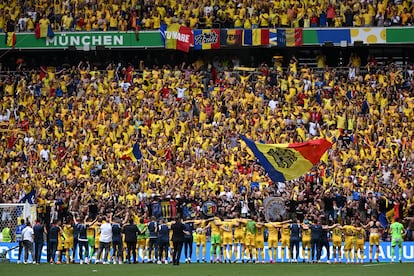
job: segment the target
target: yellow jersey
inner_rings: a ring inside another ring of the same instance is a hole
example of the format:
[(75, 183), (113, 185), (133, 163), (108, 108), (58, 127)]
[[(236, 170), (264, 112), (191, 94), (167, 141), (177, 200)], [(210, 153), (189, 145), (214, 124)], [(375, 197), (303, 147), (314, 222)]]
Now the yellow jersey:
[(210, 222), (211, 234), (212, 235), (220, 235), (220, 225), (216, 225), (219, 224), (221, 224), (221, 220), (217, 218), (214, 219), (214, 220)]
[(263, 224), (262, 226), (256, 225), (256, 233), (255, 237), (256, 241), (259, 241), (264, 240), (264, 233), (265, 227)]
[(284, 239), (290, 239), (291, 232), (290, 229), (290, 225), (288, 224), (283, 224), (281, 230), (281, 238)]
[(243, 222), (239, 219), (235, 219), (233, 220), (234, 230), (234, 236), (237, 237), (243, 237), (244, 235), (245, 229), (244, 231), (244, 226)]
[(233, 222), (231, 221), (226, 221), (222, 223), (221, 227), (223, 235), (223, 237), (232, 237), (233, 233)]
[(207, 224), (205, 220), (195, 220), (194, 223), (196, 226), (196, 230), (195, 230), (198, 236), (199, 235), (204, 235), (206, 234), (206, 230), (203, 228), (205, 228)]
[(74, 237), (73, 235), (74, 231), (73, 227), (71, 226), (73, 225), (64, 225), (63, 230), (64, 235), (66, 238), (66, 240), (72, 240), (73, 242)]
[(355, 237), (356, 232), (356, 228), (354, 226), (350, 225), (346, 225), (343, 227), (344, 235), (346, 240), (349, 239), (354, 239)]
[(338, 227), (336, 227), (332, 229), (332, 240), (342, 240), (342, 229)]
[(279, 240), (279, 228), (274, 226), (280, 226), (280, 223), (266, 223), (265, 226), (268, 230), (268, 239), (271, 240)]
[(302, 241), (310, 241), (311, 239), (311, 229), (309, 228), (302, 228)]
[(363, 244), (365, 241), (365, 229), (361, 227), (359, 227), (355, 229), (356, 231), (355, 230), (356, 242), (358, 244)]

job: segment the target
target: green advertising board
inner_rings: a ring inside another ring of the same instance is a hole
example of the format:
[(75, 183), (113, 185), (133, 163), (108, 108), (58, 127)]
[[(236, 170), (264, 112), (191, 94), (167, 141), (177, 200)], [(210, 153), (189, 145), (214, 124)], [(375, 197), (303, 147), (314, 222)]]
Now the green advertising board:
[(411, 28), (405, 27), (403, 28), (388, 28), (386, 29), (386, 33), (387, 43), (399, 43), (397, 44), (406, 43), (414, 43), (414, 28)]
[[(51, 38), (41, 38), (37, 39), (33, 33), (16, 33), (16, 40), (15, 49), (65, 49), (72, 46), (80, 50), (86, 50), (98, 46), (103, 46), (107, 48), (164, 48), (163, 42), (159, 31), (150, 31), (146, 32), (140, 32), (137, 34), (134, 32), (77, 32), (55, 33), (55, 36)], [(5, 34), (0, 34), (0, 49), (10, 49), (5, 40)]]

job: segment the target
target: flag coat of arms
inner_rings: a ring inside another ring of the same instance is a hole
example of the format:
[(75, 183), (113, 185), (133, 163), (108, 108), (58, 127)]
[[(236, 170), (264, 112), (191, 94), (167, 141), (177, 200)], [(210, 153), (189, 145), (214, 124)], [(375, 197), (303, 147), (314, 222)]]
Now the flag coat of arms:
[(273, 182), (282, 182), (298, 178), (310, 170), (319, 162), (322, 156), (333, 144), (325, 139), (317, 139), (301, 143), (281, 144), (267, 144), (257, 143), (240, 134), (240, 137), (252, 151), (255, 156), (268, 174)]

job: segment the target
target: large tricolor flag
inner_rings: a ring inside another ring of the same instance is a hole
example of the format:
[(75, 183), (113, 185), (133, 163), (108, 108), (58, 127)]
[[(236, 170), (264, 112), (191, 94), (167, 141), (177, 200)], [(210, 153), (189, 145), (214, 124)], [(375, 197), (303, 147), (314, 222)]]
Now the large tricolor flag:
[(140, 160), (142, 157), (142, 153), (139, 146), (138, 142), (137, 142), (133, 145), (134, 146), (125, 152), (123, 154), (121, 158), (121, 159), (126, 160), (131, 160), (135, 162), (138, 160)]
[(194, 38), (193, 37), (193, 33), (191, 28), (185, 26), (181, 26), (179, 23), (175, 23), (168, 26), (165, 25), (161, 26), (160, 31), (163, 41), (164, 39), (165, 49), (174, 49), (186, 52), (189, 52), (190, 46), (192, 46)]
[[(282, 47), (286, 47), (301, 46), (303, 43), (303, 32), (301, 28), (297, 28), (295, 29), (277, 29), (277, 45)], [(271, 36), (273, 40), (273, 33)]]
[(261, 46), (265, 46), (269, 44), (269, 29), (256, 28), (254, 29), (245, 29), (243, 32), (243, 45)]
[(298, 178), (310, 170), (319, 162), (322, 156), (333, 144), (325, 139), (317, 139), (301, 143), (281, 144), (267, 144), (257, 143), (240, 134), (240, 138), (246, 143), (265, 170), (273, 182), (282, 182)]

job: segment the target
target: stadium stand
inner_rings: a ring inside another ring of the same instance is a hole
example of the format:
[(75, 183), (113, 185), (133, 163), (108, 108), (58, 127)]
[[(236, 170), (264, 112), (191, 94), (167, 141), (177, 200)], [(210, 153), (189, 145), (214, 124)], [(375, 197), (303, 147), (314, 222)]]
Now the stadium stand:
[[(408, 234), (405, 239), (413, 241), (414, 193), (412, 182), (414, 170), (413, 138), (414, 86), (413, 65), (405, 63), (404, 57), (398, 55), (393, 59), (371, 56), (365, 61), (355, 52), (335, 66), (329, 66), (321, 51), (317, 58), (289, 56), (284, 64), (279, 63), (280, 55), (273, 60), (244, 67), (234, 58), (195, 59), (188, 63), (152, 64), (144, 60), (134, 61), (94, 62), (86, 58), (75, 65), (71, 59), (67, 64), (35, 66), (23, 58), (16, 59), (13, 64), (1, 64), (0, 73), (0, 203), (14, 203), (30, 201), (28, 195), (35, 193), (38, 219), (47, 225), (57, 220), (67, 223), (86, 217), (92, 221), (113, 214), (116, 221), (132, 217), (137, 224), (142, 217), (147, 222), (151, 216), (170, 220), (178, 215), (193, 219), (207, 214), (206, 206), (211, 203), (216, 208), (212, 214), (222, 217), (264, 217), (264, 200), (268, 197), (285, 198), (286, 218), (315, 221), (322, 216), (332, 224), (356, 217), (364, 224), (369, 222), (372, 214), (379, 216), (384, 226), (398, 218), (403, 218)], [(183, 1), (179, 0), (129, 1), (57, 1), (25, 1), (25, 6), (19, 6), (20, 1), (3, 1), (0, 5), (0, 26), (6, 31), (15, 24), (18, 32), (38, 32), (40, 37), (46, 37), (50, 27), (55, 31), (102, 31), (153, 30), (175, 22), (197, 28), (280, 27), (411, 26), (414, 9), (411, 1), (241, 1)], [(318, 165), (301, 178), (283, 183), (273, 183), (246, 145), (239, 138), (240, 134), (265, 143), (296, 143), (323, 137), (335, 144)]]
[[(35, 31), (37, 23), (50, 23), (54, 31), (104, 31), (117, 30), (122, 31), (140, 29), (147, 30), (160, 28), (161, 21), (168, 25), (175, 22), (195, 28), (213, 28), (301, 27), (340, 27), (403, 26), (412, 26), (414, 11), (412, 1), (358, 1), (354, 0), (342, 1), (253, 1), (248, 0), (230, 1), (221, 0), (185, 1), (180, 0), (136, 1), (62, 1), (56, 0), (54, 1), (25, 1), (23, 6), (19, 1), (4, 1), (0, 6), (0, 26), (4, 26), (5, 20), (11, 20), (17, 25), (20, 32)], [(10, 19), (5, 18), (9, 15)]]

